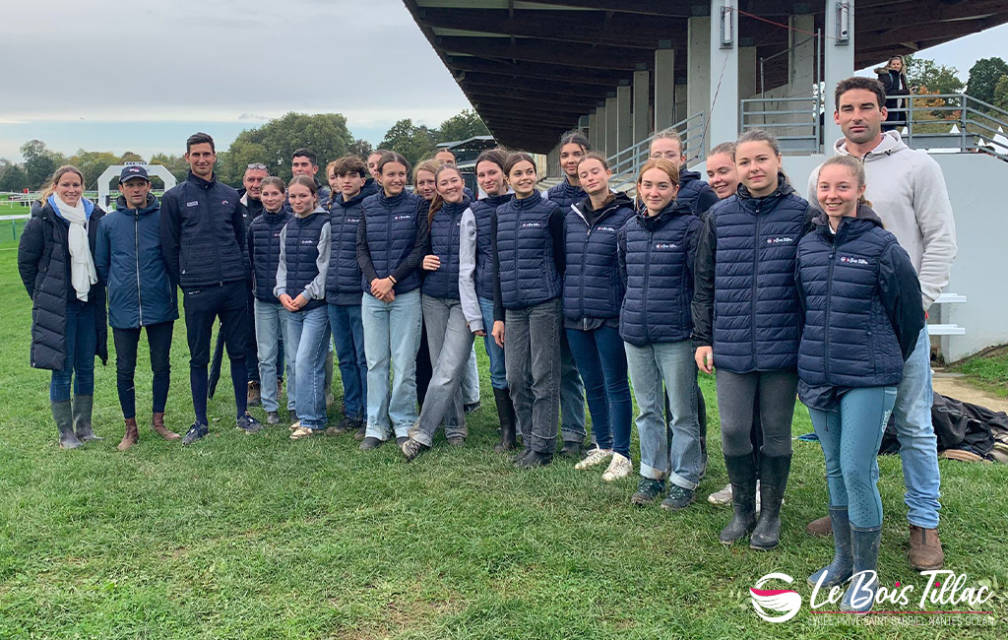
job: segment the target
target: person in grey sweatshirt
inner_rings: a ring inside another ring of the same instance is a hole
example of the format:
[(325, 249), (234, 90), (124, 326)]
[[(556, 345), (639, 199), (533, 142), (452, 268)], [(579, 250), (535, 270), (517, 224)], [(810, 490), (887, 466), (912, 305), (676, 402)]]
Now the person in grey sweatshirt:
[[(866, 175), (866, 197), (872, 204), (887, 230), (894, 234), (909, 255), (920, 280), (923, 307), (925, 312), (948, 283), (950, 269), (957, 251), (953, 213), (943, 174), (937, 162), (924, 151), (909, 149), (897, 131), (882, 131), (882, 124), (886, 119), (885, 90), (876, 79), (853, 77), (842, 81), (836, 86), (834, 119), (845, 135), (833, 146), (836, 154), (854, 156), (863, 162)], [(942, 568), (945, 556), (937, 533), (940, 480), (935, 436), (931, 420), (932, 388), (929, 339), (926, 326), (920, 333), (914, 350), (906, 361), (893, 412), (899, 441), (910, 528), (909, 564), (918, 571)], [(829, 518), (820, 518), (809, 525), (809, 533), (824, 535), (830, 532)], [(809, 193), (815, 195), (818, 166), (809, 178)]]

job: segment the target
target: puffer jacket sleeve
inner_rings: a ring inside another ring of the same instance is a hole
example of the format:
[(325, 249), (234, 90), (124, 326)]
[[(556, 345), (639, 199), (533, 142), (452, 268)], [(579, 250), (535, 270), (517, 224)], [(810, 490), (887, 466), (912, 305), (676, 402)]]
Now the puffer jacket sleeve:
[(172, 286), (178, 285), (180, 277), (180, 258), (179, 254), (180, 248), (181, 224), (180, 213), (176, 195), (170, 190), (163, 195), (161, 204), (160, 217), (160, 230), (161, 250)]
[(39, 270), (38, 264), (44, 252), (44, 232), (42, 220), (37, 217), (31, 217), (23, 230), (18, 249), (18, 267), (20, 276), (29, 296), (34, 298), (35, 281)]
[(716, 242), (715, 225), (716, 215), (713, 211), (696, 233), (698, 237), (693, 265), (694, 285), (694, 295), (691, 307), (693, 326), (693, 347), (712, 346), (714, 299), (714, 285)]
[(110, 265), (110, 226), (111, 222), (109, 216), (104, 216), (99, 223), (94, 260), (95, 266), (98, 276), (100, 282), (107, 285)]
[(907, 253), (894, 239), (880, 259), (879, 274), (881, 300), (899, 342), (904, 360), (910, 356), (917, 342), (920, 331), (924, 328), (925, 316), (921, 301), (921, 290), (919, 280)]

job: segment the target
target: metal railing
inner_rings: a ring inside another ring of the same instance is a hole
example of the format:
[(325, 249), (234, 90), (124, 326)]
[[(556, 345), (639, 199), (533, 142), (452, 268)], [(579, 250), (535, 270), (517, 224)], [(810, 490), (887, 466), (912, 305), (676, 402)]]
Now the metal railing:
[(704, 156), (704, 137), (706, 133), (706, 113), (699, 112), (671, 125), (651, 136), (608, 157), (607, 161), (613, 174), (609, 184), (616, 191), (626, 191), (628, 186), (632, 186), (640, 169), (649, 158), (651, 143), (657, 135), (665, 131), (674, 130), (678, 131), (683, 141), (683, 148), (687, 155), (686, 166)]
[(744, 99), (740, 101), (739, 118), (739, 131), (743, 132), (754, 128), (765, 129), (776, 137), (783, 151), (811, 153), (821, 151), (823, 102), (818, 95), (797, 97), (769, 97)]

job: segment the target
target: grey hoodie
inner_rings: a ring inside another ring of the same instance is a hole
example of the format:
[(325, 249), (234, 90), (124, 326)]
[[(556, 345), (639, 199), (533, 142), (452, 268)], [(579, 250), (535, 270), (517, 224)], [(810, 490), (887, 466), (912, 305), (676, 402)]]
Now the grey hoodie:
[[(866, 176), (866, 198), (882, 220), (885, 228), (895, 235), (900, 244), (908, 253), (920, 281), (924, 308), (926, 311), (948, 283), (950, 268), (957, 254), (956, 234), (952, 208), (943, 175), (938, 163), (924, 151), (911, 149), (904, 143), (898, 131), (886, 131), (879, 145), (862, 158)], [(818, 166), (809, 177), (809, 202), (817, 207), (816, 186), (819, 170)], [(841, 138), (833, 145), (837, 155), (848, 155), (845, 138)]]

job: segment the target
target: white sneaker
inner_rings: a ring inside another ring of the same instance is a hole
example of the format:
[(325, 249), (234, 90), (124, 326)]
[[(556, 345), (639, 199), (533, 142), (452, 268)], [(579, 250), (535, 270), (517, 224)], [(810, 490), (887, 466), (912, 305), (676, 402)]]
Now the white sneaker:
[(613, 452), (611, 461), (607, 469), (602, 475), (602, 479), (607, 482), (617, 480), (629, 476), (633, 470), (633, 465), (630, 459), (618, 453)]
[(598, 448), (594, 448), (584, 458), (575, 465), (575, 469), (581, 470), (596, 466), (606, 461), (613, 456), (613, 450), (605, 450)]
[(707, 499), (709, 503), (716, 505), (727, 505), (732, 503), (732, 487), (730, 483), (722, 489), (709, 495)]

